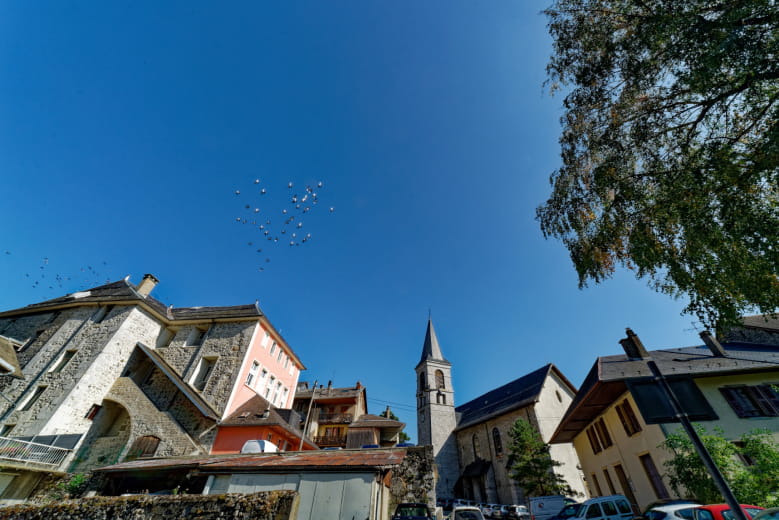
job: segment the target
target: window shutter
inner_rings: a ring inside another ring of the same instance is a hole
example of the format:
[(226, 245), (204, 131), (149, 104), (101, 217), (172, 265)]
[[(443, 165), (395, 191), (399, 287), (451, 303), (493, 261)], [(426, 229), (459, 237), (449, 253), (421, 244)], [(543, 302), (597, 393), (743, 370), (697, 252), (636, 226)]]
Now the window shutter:
[(629, 402), (626, 399), (623, 403), (624, 412), (629, 423), (631, 424), (633, 432), (634, 433), (640, 432), (642, 429), (637, 417), (632, 409)]
[(725, 387), (719, 389), (727, 401), (738, 417), (742, 418), (755, 416), (759, 414), (758, 410), (754, 409), (746, 398), (741, 393), (742, 388), (740, 387), (732, 388)]
[(601, 442), (604, 449), (609, 447), (613, 445), (611, 438), (604, 421), (602, 417), (596, 424), (598, 432), (601, 438)]
[(627, 435), (630, 436), (634, 433), (625, 415), (623, 408), (623, 404), (617, 404), (616, 409), (617, 413), (624, 430)]
[(770, 384), (766, 384), (752, 387), (756, 395), (756, 399), (761, 407), (765, 409), (767, 416), (775, 416), (779, 415), (779, 397)]
[(599, 453), (602, 449), (600, 443), (596, 434), (595, 435), (594, 427), (590, 426), (592, 427), (587, 428), (586, 432), (592, 449), (594, 454)]

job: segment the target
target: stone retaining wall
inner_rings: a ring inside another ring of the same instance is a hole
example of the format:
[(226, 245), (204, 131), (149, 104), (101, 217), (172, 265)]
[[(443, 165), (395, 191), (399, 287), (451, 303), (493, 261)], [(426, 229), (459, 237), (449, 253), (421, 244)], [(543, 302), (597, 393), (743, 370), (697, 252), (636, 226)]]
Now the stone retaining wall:
[(0, 520), (148, 520), (185, 518), (189, 520), (243, 519), (272, 520), (295, 520), (297, 513), (298, 495), (293, 491), (273, 491), (248, 494), (205, 495), (170, 495), (166, 496), (138, 495), (123, 497), (95, 497), (69, 501), (39, 507), (24, 505), (0, 508)]

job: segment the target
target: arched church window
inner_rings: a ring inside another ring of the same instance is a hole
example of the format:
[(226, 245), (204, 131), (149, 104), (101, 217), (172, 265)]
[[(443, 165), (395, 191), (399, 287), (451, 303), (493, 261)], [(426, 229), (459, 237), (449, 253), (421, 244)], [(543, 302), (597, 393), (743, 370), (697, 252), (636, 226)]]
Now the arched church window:
[(500, 433), (496, 426), (492, 431), (493, 440), (495, 451), (497, 455), (501, 455), (503, 451), (501, 438)]
[(419, 388), (420, 390), (424, 390), (426, 386), (425, 375), (424, 371), (423, 373), (420, 373), (419, 378)]
[(436, 370), (435, 374), (436, 386), (437, 389), (444, 389), (445, 387), (444, 375), (442, 371), (440, 370)]
[(474, 459), (479, 459), (481, 458), (480, 449), (480, 442), (477, 435), (473, 434), (472, 438), (472, 442), (474, 455)]

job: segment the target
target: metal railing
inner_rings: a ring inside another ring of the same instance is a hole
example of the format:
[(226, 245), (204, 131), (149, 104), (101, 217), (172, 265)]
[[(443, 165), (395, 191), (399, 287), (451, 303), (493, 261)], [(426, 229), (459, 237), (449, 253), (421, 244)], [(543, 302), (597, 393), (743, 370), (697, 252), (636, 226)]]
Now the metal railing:
[(32, 442), (4, 437), (0, 437), (0, 460), (5, 460), (46, 465), (55, 467), (61, 464), (71, 450), (63, 448)]
[(323, 447), (341, 446), (342, 447), (346, 445), (346, 435), (326, 435), (324, 436), (315, 436), (314, 441), (318, 446)]
[(347, 413), (320, 413), (317, 419), (320, 424), (325, 423), (349, 423), (353, 422), (353, 414)]

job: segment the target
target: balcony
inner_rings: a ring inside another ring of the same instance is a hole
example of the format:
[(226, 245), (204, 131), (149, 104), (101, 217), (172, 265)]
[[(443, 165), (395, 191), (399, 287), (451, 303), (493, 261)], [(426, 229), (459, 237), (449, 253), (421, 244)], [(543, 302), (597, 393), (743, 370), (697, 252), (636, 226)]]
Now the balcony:
[(333, 447), (344, 447), (346, 444), (346, 435), (325, 435), (323, 436), (315, 436), (314, 441), (320, 448)]
[(43, 444), (4, 437), (0, 437), (0, 463), (6, 461), (10, 461), (22, 466), (41, 466), (51, 469), (58, 467), (72, 450)]
[(317, 420), (320, 424), (348, 424), (353, 422), (353, 414), (343, 413), (320, 413)]

